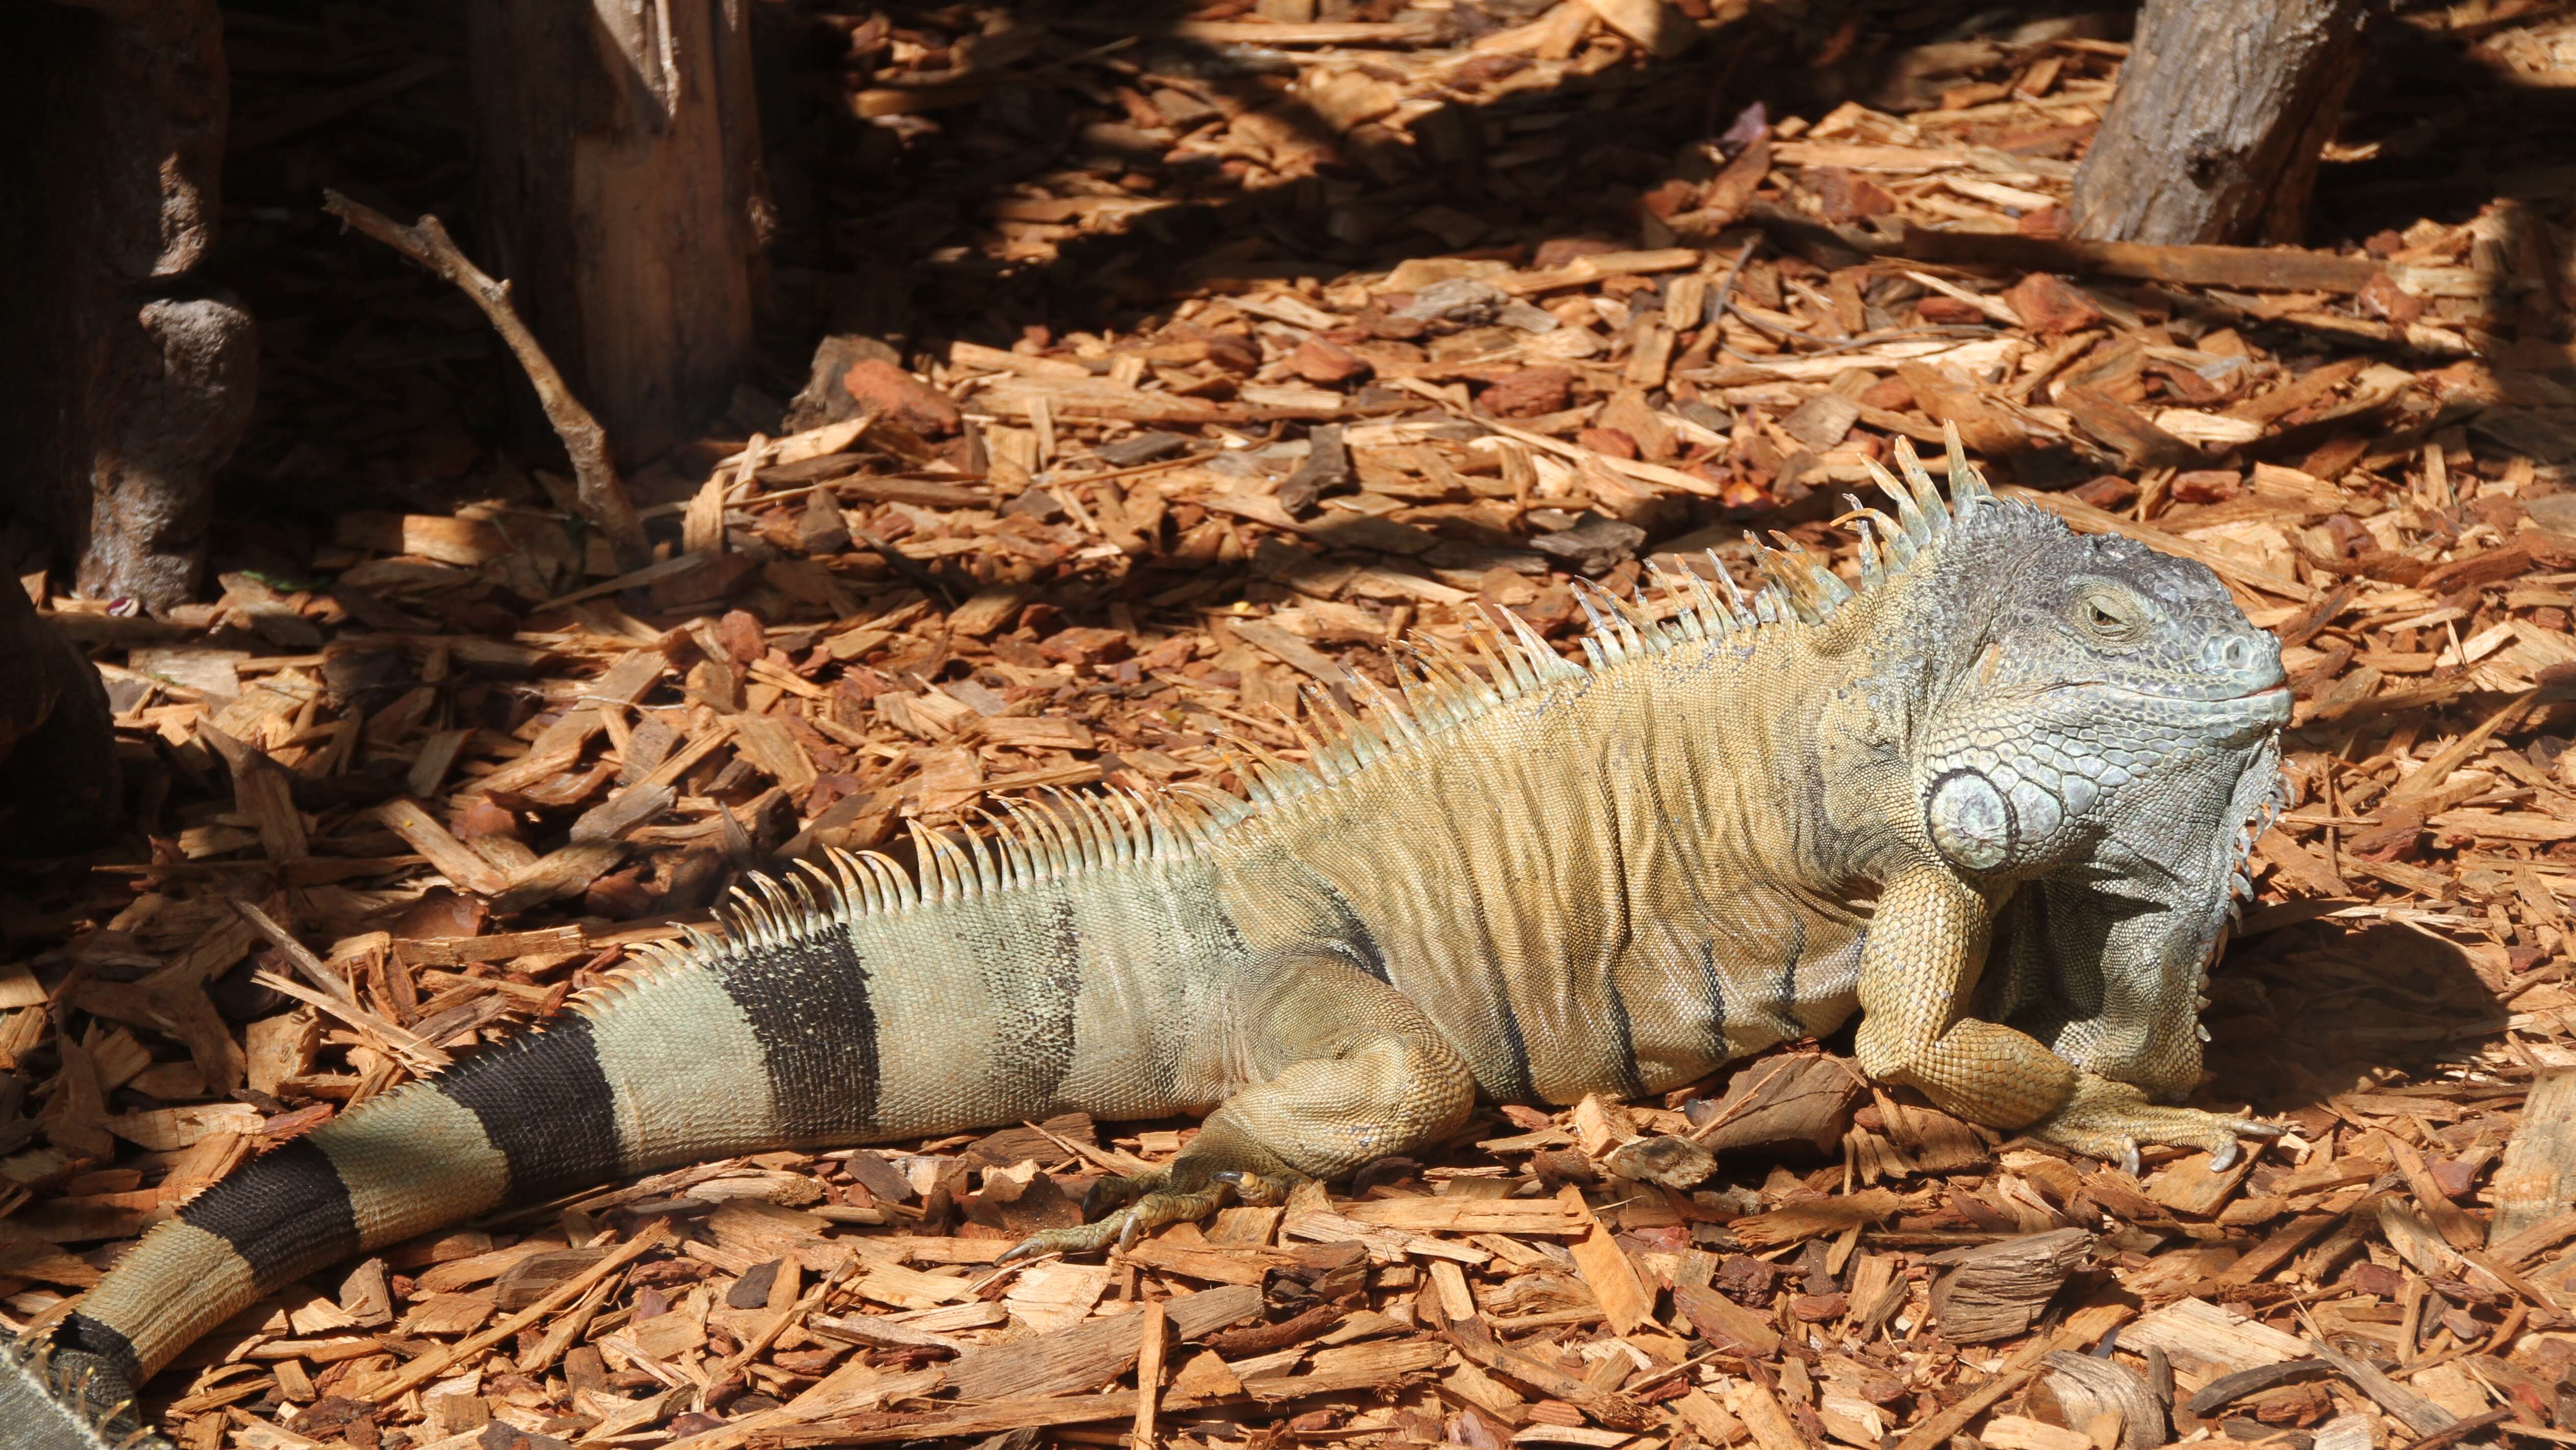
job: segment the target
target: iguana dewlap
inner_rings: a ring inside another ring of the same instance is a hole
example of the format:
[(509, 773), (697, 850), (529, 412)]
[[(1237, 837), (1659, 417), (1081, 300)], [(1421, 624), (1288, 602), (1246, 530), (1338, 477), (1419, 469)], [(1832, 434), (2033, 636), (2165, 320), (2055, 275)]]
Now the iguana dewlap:
[(910, 1139), (1082, 1110), (1110, 1120), (1209, 1114), (1168, 1173), (1113, 1191), (1119, 1211), (1035, 1246), (1073, 1249), (1438, 1142), (1483, 1098), (1548, 1103), (1666, 1091), (1780, 1040), (1831, 1030), (1859, 1008), (1862, 1065), (1977, 1121), (2112, 1158), (2154, 1141), (2232, 1152), (2259, 1124), (2168, 1105), (2197, 1082), (2202, 976), (2231, 910), (2246, 844), (2277, 791), (2276, 735), (2289, 710), (2275, 641), (2251, 627), (2210, 572), (2117, 538), (2077, 538), (2046, 512), (1993, 498), (1952, 444), (1948, 504), (1907, 451), (1893, 517), (1864, 515), (1857, 590), (1807, 556), (1763, 552), (1759, 594), (1670, 582), (1661, 608), (1612, 606), (1573, 665), (1525, 631), (1488, 649), (1482, 671), (1437, 648), (1407, 672), (1406, 703), (1326, 722), (1305, 763), (1247, 766), (1249, 797), (1095, 798), (1022, 809), (987, 840), (921, 839), (921, 880), (873, 855), (755, 886), (723, 937), (677, 945), (540, 1029), (368, 1104), (258, 1159), (184, 1206), (102, 1279), (42, 1349), (0, 1364), (0, 1450), (113, 1446), (133, 1421), (84, 1428), (207, 1329), (283, 1284), (356, 1254), (497, 1208), (676, 1163), (758, 1151)]

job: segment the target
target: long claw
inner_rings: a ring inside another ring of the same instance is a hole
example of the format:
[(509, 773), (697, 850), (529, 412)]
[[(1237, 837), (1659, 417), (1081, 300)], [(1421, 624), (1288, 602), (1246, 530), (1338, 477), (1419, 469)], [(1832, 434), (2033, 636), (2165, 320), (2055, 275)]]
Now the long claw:
[(2134, 1176), (2141, 1170), (2140, 1144), (2159, 1144), (2209, 1152), (2213, 1170), (2224, 1171), (2243, 1163), (2246, 1146), (2241, 1139), (2266, 1140), (2280, 1136), (2285, 1129), (2246, 1117), (2154, 1103), (2135, 1085), (2081, 1073), (2076, 1091), (2056, 1113), (2027, 1129), (2034, 1137), (2120, 1164)]

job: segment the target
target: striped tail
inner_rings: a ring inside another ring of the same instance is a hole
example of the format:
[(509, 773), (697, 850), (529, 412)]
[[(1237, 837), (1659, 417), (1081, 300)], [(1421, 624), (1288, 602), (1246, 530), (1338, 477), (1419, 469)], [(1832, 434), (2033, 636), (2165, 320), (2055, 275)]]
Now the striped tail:
[(725, 935), (646, 948), (645, 963), (545, 1025), (377, 1099), (261, 1157), (192, 1200), (135, 1246), (40, 1343), (0, 1342), (0, 1450), (166, 1450), (116, 1409), (198, 1337), (283, 1285), (347, 1258), (515, 1203), (544, 1200), (624, 1175), (753, 1152), (896, 1140), (1040, 1117), (1067, 1104), (1138, 1118), (1209, 1106), (1224, 1095), (1207, 1068), (1188, 1069), (1184, 1049), (1222, 1056), (1192, 1024), (1211, 1021), (1241, 940), (1217, 902), (1202, 848), (1219, 823), (1200, 809), (1120, 801), (1126, 818), (1089, 799), (1028, 810), (987, 849), (923, 840), (924, 882), (872, 853), (738, 890)]
[[(201, 1335), (282, 1286), (352, 1256), (513, 1204), (545, 1200), (633, 1172), (775, 1148), (798, 1135), (800, 1113), (772, 1108), (799, 1088), (827, 1095), (831, 1082), (873, 1084), (875, 1034), (817, 1012), (780, 978), (840, 977), (837, 990), (814, 989), (828, 1002), (865, 1001), (865, 968), (834, 942), (837, 924), (819, 920), (755, 972), (726, 971), (734, 943), (699, 942), (552, 1021), (375, 1100), (258, 1158), (186, 1204), (114, 1267), (40, 1347), (0, 1344), (0, 1450), (81, 1450), (116, 1446), (123, 1436), (95, 1424)], [(14, 1396), (55, 1400), (59, 1432), (12, 1413)], [(86, 1399), (87, 1414), (70, 1413), (72, 1399)]]

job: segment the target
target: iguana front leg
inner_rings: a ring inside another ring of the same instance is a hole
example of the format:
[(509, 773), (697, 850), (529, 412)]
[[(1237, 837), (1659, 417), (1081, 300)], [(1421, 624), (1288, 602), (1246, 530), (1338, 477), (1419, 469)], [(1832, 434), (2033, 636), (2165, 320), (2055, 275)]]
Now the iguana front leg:
[(1039, 1252), (1081, 1252), (1129, 1242), (1141, 1231), (1214, 1212), (1228, 1193), (1249, 1203), (1277, 1202), (1300, 1180), (1336, 1177), (1372, 1160), (1433, 1144), (1463, 1123), (1473, 1106), (1476, 1084), (1463, 1058), (1409, 999), (1336, 955), (1319, 952), (1280, 956), (1250, 969), (1241, 1018), (1241, 1050), (1257, 1080), (1222, 1103), (1166, 1171), (1103, 1182), (1086, 1205), (1086, 1215), (1114, 1206), (1117, 1210), (1078, 1227), (1039, 1232), (1012, 1250), (1012, 1257)]
[(1984, 895), (1942, 866), (1925, 864), (1902, 871), (1882, 892), (1864, 949), (1858, 987), (1862, 1012), (1856, 1047), (1863, 1070), (1879, 1080), (1918, 1087), (1945, 1109), (1991, 1127), (2020, 1130), (2061, 1146), (2135, 1166), (2142, 1141), (2198, 1147), (2232, 1163), (2239, 1134), (2277, 1136), (2279, 1129), (2248, 1119), (2151, 1104), (2139, 1088), (2080, 1071), (2026, 1033), (1963, 1015), (1985, 964), (1992, 910)]

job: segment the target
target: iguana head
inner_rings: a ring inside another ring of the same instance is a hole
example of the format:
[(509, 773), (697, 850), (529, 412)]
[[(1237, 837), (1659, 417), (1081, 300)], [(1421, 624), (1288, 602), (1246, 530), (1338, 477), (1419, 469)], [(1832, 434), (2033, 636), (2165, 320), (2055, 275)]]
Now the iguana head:
[(2291, 709), (2276, 639), (2251, 625), (2212, 570), (2115, 535), (2078, 536), (2050, 512), (1992, 496), (1955, 452), (1952, 499), (1945, 504), (1923, 476), (1909, 489), (1888, 479), (1901, 513), (1888, 527), (1904, 534), (1900, 618), (1884, 620), (1881, 702), (1899, 700), (1899, 742), (1921, 839), (1959, 870), (1983, 877), (2019, 879), (2142, 851), (2174, 860), (2213, 835), (2231, 845), (2245, 815), (2228, 817), (2249, 772), (2262, 773), (2258, 798), (2271, 790), (2273, 742)]
[[(1976, 635), (1974, 650), (1961, 651), (1917, 737), (1911, 763), (1928, 836), (1952, 864), (1975, 873), (2029, 873), (2063, 863), (2139, 812), (2170, 812), (2175, 827), (2232, 797), (2238, 779), (2291, 712), (2276, 639), (2252, 626), (2207, 566), (2162, 555), (2120, 536), (2077, 536), (2055, 520), (2006, 503), (1970, 513), (1958, 528), (1961, 559), (1952, 581), (1964, 606), (1955, 619)], [(1999, 536), (1987, 547), (1976, 547), (1978, 531)]]
[(2049, 511), (1989, 495), (1954, 444), (1947, 503), (1916, 466), (1898, 504), (1885, 561), (1866, 548), (1864, 573), (1888, 576), (1852, 626), (1871, 658), (1850, 711), (1885, 773), (1845, 801), (1894, 826), (1908, 856), (1929, 851), (1963, 874), (2010, 890), (1994, 928), (1982, 1014), (2025, 1031), (2077, 1066), (2169, 1099), (2190, 1091), (2201, 1069), (2197, 1022), (2207, 971), (2241, 892), (2250, 842), (2279, 803), (2279, 733), (2292, 711), (2276, 640), (2252, 626), (2211, 569), (2115, 536), (2078, 536)]

